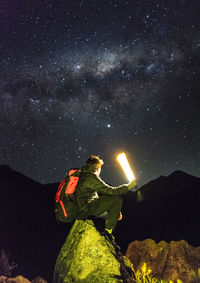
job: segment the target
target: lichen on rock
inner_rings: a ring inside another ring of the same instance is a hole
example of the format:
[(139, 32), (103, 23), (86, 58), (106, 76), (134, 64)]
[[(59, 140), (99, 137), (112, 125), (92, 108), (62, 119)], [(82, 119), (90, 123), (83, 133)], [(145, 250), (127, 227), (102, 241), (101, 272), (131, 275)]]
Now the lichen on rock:
[(62, 283), (66, 282), (69, 283), (74, 282), (79, 283), (96, 283), (100, 282), (104, 283), (110, 283), (123, 282), (122, 277), (120, 271), (120, 264), (116, 257), (116, 252), (114, 246), (107, 240), (99, 232), (95, 227), (91, 220), (76, 220), (59, 254), (55, 265), (53, 283)]

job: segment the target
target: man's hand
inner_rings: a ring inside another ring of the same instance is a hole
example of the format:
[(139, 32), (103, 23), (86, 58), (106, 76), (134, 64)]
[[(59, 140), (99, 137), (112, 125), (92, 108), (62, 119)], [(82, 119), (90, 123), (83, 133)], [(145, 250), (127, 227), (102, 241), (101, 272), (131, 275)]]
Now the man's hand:
[(136, 180), (135, 179), (128, 184), (128, 188), (129, 190), (136, 186), (137, 184)]
[(121, 221), (123, 217), (121, 211), (118, 219), (118, 221)]

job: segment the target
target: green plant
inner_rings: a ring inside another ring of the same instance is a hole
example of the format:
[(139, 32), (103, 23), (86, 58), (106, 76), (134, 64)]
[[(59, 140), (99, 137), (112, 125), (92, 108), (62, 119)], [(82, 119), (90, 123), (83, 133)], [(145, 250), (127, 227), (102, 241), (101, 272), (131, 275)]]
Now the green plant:
[(200, 281), (200, 269), (199, 267), (196, 273), (194, 270), (193, 278), (194, 276), (193, 283), (199, 283)]
[(146, 262), (145, 264), (144, 262), (140, 270), (134, 271), (135, 277), (134, 281), (137, 283), (173, 283), (172, 281), (168, 281), (160, 279), (158, 279), (154, 277), (151, 275), (152, 271), (149, 267), (148, 269)]
[[(137, 283), (182, 283), (184, 282), (180, 279), (176, 279), (175, 281), (169, 280), (158, 279), (154, 277), (151, 275), (152, 271), (149, 267), (148, 269), (146, 262), (145, 264), (144, 262), (140, 269), (136, 271), (132, 268), (133, 271), (135, 276), (135, 279), (132, 279)], [(193, 277), (194, 278), (192, 282), (195, 283), (200, 283), (200, 268), (197, 268), (199, 269), (195, 272), (194, 270), (192, 271)]]

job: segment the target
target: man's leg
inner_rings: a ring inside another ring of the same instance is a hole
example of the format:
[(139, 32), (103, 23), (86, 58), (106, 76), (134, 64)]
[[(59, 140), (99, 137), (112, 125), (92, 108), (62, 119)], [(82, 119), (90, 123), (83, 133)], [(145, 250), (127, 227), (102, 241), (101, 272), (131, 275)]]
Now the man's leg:
[(115, 196), (105, 195), (103, 196), (98, 196), (100, 197), (96, 200), (92, 201), (89, 205), (88, 210), (89, 214), (97, 217), (101, 216), (106, 210), (108, 214), (105, 223), (105, 228), (109, 230), (113, 230), (114, 231), (118, 220), (123, 202), (123, 199), (119, 196)]

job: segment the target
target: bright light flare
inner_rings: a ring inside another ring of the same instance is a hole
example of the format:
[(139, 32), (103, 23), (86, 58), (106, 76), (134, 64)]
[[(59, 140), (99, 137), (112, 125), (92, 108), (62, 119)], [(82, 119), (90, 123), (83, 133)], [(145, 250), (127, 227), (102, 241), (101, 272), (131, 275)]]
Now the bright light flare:
[(129, 181), (130, 182), (134, 180), (136, 180), (136, 179), (131, 169), (128, 161), (126, 157), (125, 153), (122, 153), (117, 156), (117, 160), (120, 164), (127, 177)]

